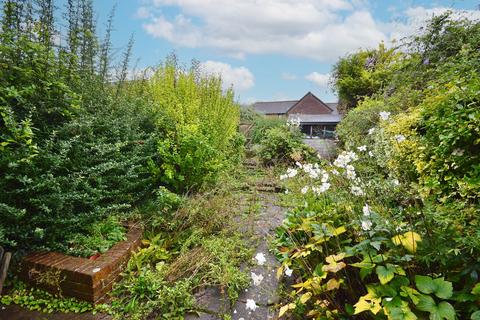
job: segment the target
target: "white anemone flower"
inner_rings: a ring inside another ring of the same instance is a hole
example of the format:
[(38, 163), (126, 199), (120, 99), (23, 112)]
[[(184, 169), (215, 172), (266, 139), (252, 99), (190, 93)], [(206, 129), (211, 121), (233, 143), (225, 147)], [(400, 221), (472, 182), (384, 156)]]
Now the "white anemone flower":
[(302, 188), (301, 191), (302, 194), (306, 194), (308, 192), (309, 188), (310, 187), (306, 186)]
[(367, 146), (365, 145), (363, 145), (357, 148), (358, 150), (363, 152), (367, 150)]
[(286, 266), (284, 272), (286, 276), (291, 277), (291, 276), (293, 272), (292, 268), (291, 270), (288, 266)]
[(372, 226), (372, 222), (368, 220), (362, 220), (361, 225), (362, 230), (367, 231), (369, 231), (370, 230)]
[(379, 113), (380, 118), (385, 121), (388, 120), (391, 114), (391, 112), (383, 111)]
[(364, 204), (366, 205), (362, 208), (363, 214), (363, 215), (368, 217), (368, 215), (369, 217), (371, 213), (370, 208), (368, 204)]
[(361, 196), (365, 195), (364, 191), (358, 186), (355, 186), (355, 185), (351, 187), (351, 191), (353, 195), (360, 196)]

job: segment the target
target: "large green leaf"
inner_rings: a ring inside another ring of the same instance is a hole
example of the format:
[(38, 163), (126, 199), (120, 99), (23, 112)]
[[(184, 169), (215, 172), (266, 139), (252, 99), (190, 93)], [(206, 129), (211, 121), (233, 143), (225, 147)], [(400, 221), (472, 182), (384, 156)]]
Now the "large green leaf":
[(385, 284), (392, 280), (394, 278), (395, 270), (396, 270), (394, 266), (386, 264), (388, 265), (386, 266), (377, 266), (376, 271), (377, 274), (381, 284)]
[(397, 296), (390, 301), (384, 298), (384, 309), (387, 316), (389, 320), (401, 319), (408, 320), (413, 320), (417, 319), (416, 315), (412, 312), (407, 302), (402, 300), (401, 298)]
[(475, 312), (471, 315), (471, 320), (480, 320), (480, 311), (477, 311)]
[(452, 297), (453, 291), (452, 283), (444, 280), (443, 278), (433, 279), (427, 276), (415, 275), (415, 282), (417, 287), (422, 293), (429, 294), (433, 293), (438, 297), (442, 299), (448, 299)]
[(432, 297), (425, 295), (420, 296), (418, 304), (416, 306), (418, 310), (422, 311), (429, 312), (430, 316), (429, 317), (430, 320), (444, 320), (442, 319), (451, 320), (455, 320), (455, 311), (452, 305), (445, 301), (442, 302), (437, 305)]

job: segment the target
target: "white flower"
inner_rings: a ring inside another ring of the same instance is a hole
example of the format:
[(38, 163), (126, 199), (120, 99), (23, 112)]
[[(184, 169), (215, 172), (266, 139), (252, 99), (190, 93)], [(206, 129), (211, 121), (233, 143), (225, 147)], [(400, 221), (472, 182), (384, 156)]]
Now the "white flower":
[(321, 182), (324, 183), (328, 182), (329, 177), (328, 173), (324, 172), (322, 175), (322, 177)]
[(323, 183), (320, 187), (320, 192), (324, 192), (328, 190), (330, 188), (331, 184), (327, 182)]
[(334, 166), (342, 168), (344, 168), (352, 161), (354, 161), (358, 159), (358, 157), (355, 152), (349, 151), (345, 151), (341, 153), (334, 162)]
[(255, 311), (257, 307), (258, 307), (253, 299), (247, 299), (246, 302), (246, 309), (249, 310)]
[(334, 170), (331, 170), (331, 173), (335, 175), (338, 175), (339, 173), (336, 169), (332, 169)]
[(362, 210), (363, 211), (363, 215), (368, 217), (368, 215), (369, 217), (371, 213), (370, 208), (368, 204), (365, 204), (365, 205)]
[(286, 189), (285, 192), (285, 194), (289, 194), (289, 189)]
[(367, 146), (365, 145), (363, 145), (357, 148), (358, 150), (363, 152), (367, 150)]
[(296, 118), (292, 118), (288, 119), (287, 124), (287, 126), (298, 127), (300, 126), (301, 122), (299, 118), (297, 116)]
[(298, 170), (297, 169), (289, 168), (287, 170), (287, 176), (290, 178), (292, 178), (296, 176), (298, 172)]
[(400, 184), (399, 180), (398, 179), (394, 179), (393, 178), (392, 183), (394, 186), (399, 186)]
[(374, 127), (370, 128), (368, 131), (368, 135), (370, 135), (374, 133), (375, 129)]
[(351, 187), (351, 190), (352, 194), (353, 194), (357, 196), (361, 196), (365, 195), (364, 191), (358, 186), (355, 186), (355, 185)]
[(398, 143), (404, 142), (406, 139), (404, 135), (397, 135), (396, 134), (395, 139)]
[(262, 274), (260, 274), (258, 275), (253, 272), (251, 272), (251, 277), (253, 281), (253, 284), (256, 286), (260, 285), (264, 278)]
[(293, 271), (292, 269), (291, 269), (287, 266), (286, 265), (284, 272), (286, 276), (290, 277), (292, 275)]
[(331, 184), (327, 182), (325, 182), (319, 187), (312, 186), (312, 190), (316, 195), (320, 195), (320, 194), (325, 192), (326, 191), (330, 188)]
[(385, 121), (388, 120), (391, 114), (390, 112), (383, 111), (379, 113), (380, 118)]
[(452, 156), (462, 156), (464, 154), (464, 150), (459, 148), (457, 148), (452, 151)]
[(361, 224), (361, 228), (365, 231), (366, 231), (370, 230), (372, 226), (372, 222), (368, 220), (362, 220)]
[(368, 154), (370, 157), (373, 157), (374, 155), (372, 151), (369, 151)]
[(309, 188), (310, 187), (306, 186), (302, 188), (301, 191), (302, 194), (306, 194), (308, 192)]
[(266, 260), (265, 255), (263, 253), (259, 252), (260, 253), (257, 253), (254, 259), (256, 260), (258, 265), (260, 265), (260, 266), (265, 264)]

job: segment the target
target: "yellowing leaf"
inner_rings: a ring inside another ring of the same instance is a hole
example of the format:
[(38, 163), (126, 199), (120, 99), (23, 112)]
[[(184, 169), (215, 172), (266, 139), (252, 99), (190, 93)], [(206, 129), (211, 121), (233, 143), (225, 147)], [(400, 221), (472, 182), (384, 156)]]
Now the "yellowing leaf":
[(281, 307), (279, 313), (279, 317), (281, 317), (289, 310), (288, 305), (285, 305)]
[(333, 233), (336, 236), (338, 236), (346, 232), (346, 228), (343, 226), (336, 228)]
[(277, 270), (276, 275), (277, 279), (280, 279), (282, 276), (284, 268), (282, 264)]
[(354, 305), (355, 309), (354, 315), (365, 311), (370, 311), (374, 314), (377, 314), (382, 308), (380, 304), (381, 302), (381, 298), (377, 298), (373, 297), (370, 293), (366, 295), (361, 297), (360, 297), (359, 301)]
[(418, 242), (422, 241), (421, 237), (418, 233), (410, 231), (408, 232), (407, 232), (402, 235), (398, 235), (392, 238), (393, 243), (397, 245), (401, 245), (405, 247), (410, 253), (415, 253), (417, 248), (417, 242)]
[(333, 278), (329, 280), (326, 285), (326, 290), (329, 291), (337, 289), (339, 289), (340, 285), (340, 283), (335, 279)]
[(308, 292), (304, 294), (300, 297), (300, 303), (304, 304), (312, 297), (312, 293), (310, 292)]

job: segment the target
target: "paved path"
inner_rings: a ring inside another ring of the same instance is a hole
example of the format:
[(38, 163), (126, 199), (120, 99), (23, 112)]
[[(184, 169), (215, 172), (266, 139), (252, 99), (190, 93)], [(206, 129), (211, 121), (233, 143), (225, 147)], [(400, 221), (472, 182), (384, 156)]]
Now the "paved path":
[[(258, 265), (255, 260), (254, 267), (249, 271), (264, 278), (259, 285), (251, 285), (251, 287), (242, 293), (233, 308), (232, 315), (232, 320), (259, 320), (276, 319), (278, 314), (278, 309), (272, 307), (279, 302), (279, 297), (277, 291), (279, 286), (279, 282), (276, 277), (276, 272), (280, 265), (274, 255), (270, 253), (268, 243), (276, 228), (281, 225), (284, 217), (284, 213), (282, 208), (276, 205), (277, 199), (274, 194), (262, 194), (261, 196), (264, 207), (254, 225), (254, 235), (257, 239), (256, 253), (263, 253), (266, 259), (265, 265)], [(248, 299), (254, 300), (258, 307), (255, 311), (246, 309), (246, 303)]]
[(312, 147), (316, 150), (317, 150), (321, 157), (328, 159), (330, 159), (335, 156), (336, 144), (334, 140), (328, 139), (313, 138), (309, 138), (303, 140), (305, 144), (306, 144)]
[[(262, 207), (258, 216), (245, 228), (252, 228), (254, 237), (250, 240), (255, 249), (254, 257), (257, 253), (262, 253), (265, 257), (265, 263), (259, 266), (255, 259), (244, 267), (249, 271), (249, 274), (253, 273), (264, 278), (258, 285), (254, 285), (253, 279), (250, 287), (241, 293), (237, 302), (231, 307), (230, 302), (215, 288), (208, 288), (197, 295), (197, 303), (205, 312), (194, 315), (190, 314), (186, 316), (186, 320), (219, 320), (223, 319), (222, 315), (231, 315), (232, 320), (262, 320), (277, 319), (278, 309), (273, 307), (279, 300), (277, 292), (279, 285), (276, 274), (279, 264), (274, 255), (269, 252), (269, 242), (274, 233), (275, 229), (280, 226), (284, 218), (284, 209), (276, 205), (278, 199), (275, 193), (278, 189), (268, 182), (264, 183), (260, 180), (257, 190), (261, 190), (258, 196)], [(247, 300), (254, 300), (257, 306), (254, 311), (247, 308)]]

